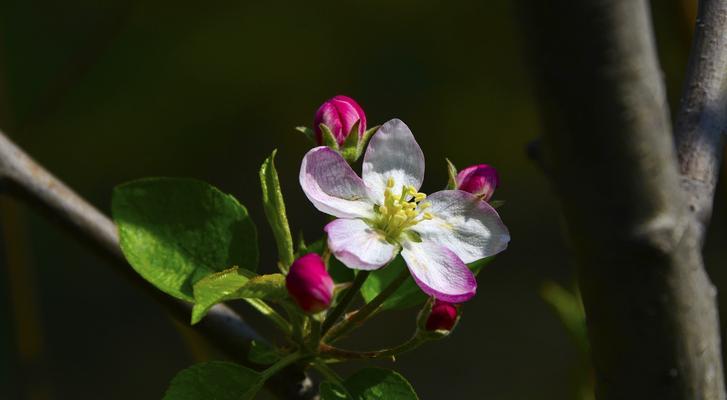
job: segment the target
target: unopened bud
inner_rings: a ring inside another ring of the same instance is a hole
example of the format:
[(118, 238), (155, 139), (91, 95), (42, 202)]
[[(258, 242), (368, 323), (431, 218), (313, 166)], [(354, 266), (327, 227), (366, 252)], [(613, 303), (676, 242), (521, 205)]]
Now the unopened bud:
[(300, 308), (309, 313), (316, 313), (328, 308), (331, 302), (334, 286), (334, 282), (326, 270), (324, 262), (317, 253), (309, 253), (297, 259), (291, 266), (288, 274), (286, 277), (286, 287), (291, 297), (293, 298)]
[(358, 133), (361, 138), (366, 130), (366, 117), (362, 108), (351, 98), (342, 95), (338, 95), (328, 100), (321, 105), (317, 111), (315, 116), (314, 125), (315, 137), (318, 144), (323, 145), (324, 143), (320, 124), (325, 124), (331, 132), (339, 145), (343, 145), (353, 126), (359, 121)]
[(437, 331), (441, 330), (450, 331), (457, 322), (458, 312), (456, 305), (444, 301), (436, 300), (427, 319), (425, 326), (426, 330), (431, 331)]
[(480, 164), (468, 167), (460, 171), (456, 177), (456, 181), (457, 189), (471, 193), (485, 201), (489, 201), (495, 190), (499, 185), (499, 178), (496, 169), (486, 164)]

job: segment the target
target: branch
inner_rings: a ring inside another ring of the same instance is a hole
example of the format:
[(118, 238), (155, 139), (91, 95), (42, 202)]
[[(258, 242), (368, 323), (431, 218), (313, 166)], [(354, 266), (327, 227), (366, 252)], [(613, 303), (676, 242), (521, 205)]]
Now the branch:
[(677, 166), (663, 84), (657, 59), (647, 0), (555, 0), (551, 1), (527, 0), (526, 23), (536, 55), (546, 130), (543, 142), (543, 160), (559, 196), (578, 267), (597, 382), (597, 397), (601, 400), (620, 399), (713, 400), (725, 399), (715, 292), (703, 268), (699, 227), (686, 205)]
[[(175, 319), (188, 326), (192, 305), (164, 294), (142, 278), (128, 265), (121, 251), (116, 227), (108, 218), (75, 193), (33, 160), (0, 132), (0, 191), (6, 192), (21, 200), (39, 207), (47, 216), (67, 228), (78, 237), (111, 261), (111, 265), (131, 283), (143, 290), (166, 309)], [(254, 339), (261, 340), (260, 336), (242, 320), (240, 316), (227, 306), (220, 304), (212, 308), (203, 320), (191, 328), (196, 330), (212, 344), (231, 358), (243, 364), (250, 364), (246, 357), (250, 347), (250, 341)], [(315, 395), (315, 391), (309, 378), (299, 369), (292, 366), (268, 381), (268, 388), (281, 398), (308, 399)]]
[(682, 178), (682, 186), (688, 197), (689, 210), (694, 213), (700, 228), (700, 238), (702, 242), (711, 217), (714, 194), (724, 150), (724, 138), (727, 131), (727, 0), (701, 0), (699, 6), (696, 29), (687, 71), (684, 92), (676, 122), (675, 136)]

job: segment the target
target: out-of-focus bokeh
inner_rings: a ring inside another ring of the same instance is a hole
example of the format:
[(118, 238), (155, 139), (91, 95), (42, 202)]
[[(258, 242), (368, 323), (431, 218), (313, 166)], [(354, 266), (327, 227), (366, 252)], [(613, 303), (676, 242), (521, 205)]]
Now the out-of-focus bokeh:
[[(11, 0), (0, 3), (0, 127), (32, 156), (107, 214), (114, 185), (144, 176), (187, 176), (203, 179), (236, 196), (250, 210), (261, 236), (263, 271), (274, 271), (274, 245), (261, 208), (257, 171), (265, 156), (278, 147), (278, 164), (293, 230), (315, 239), (326, 219), (308, 203), (297, 183), (299, 162), (310, 145), (293, 127), (311, 124), (319, 103), (336, 94), (352, 95), (365, 108), (371, 126), (397, 116), (410, 125), (427, 157), (426, 193), (442, 188), (446, 182), (445, 156), (461, 167), (485, 162), (498, 168), (502, 183), (494, 198), (507, 201), (500, 211), (513, 236), (510, 247), (480, 274), (478, 296), (464, 307), (464, 318), (452, 337), (398, 358), (394, 366), (410, 380), (423, 399), (576, 399), (577, 380), (585, 366), (562, 324), (538, 294), (543, 283), (551, 280), (569, 288), (573, 282), (573, 262), (560, 227), (558, 204), (543, 173), (526, 157), (525, 146), (539, 135), (539, 119), (525, 37), (520, 30), (519, 3), (502, 0), (457, 2), (436, 1), (306, 2), (149, 2), (130, 0), (86, 1)], [(30, 209), (4, 198), (0, 205), (0, 397), (11, 399), (159, 399), (176, 371), (212, 354), (185, 330), (180, 331), (159, 306), (116, 274), (91, 250)], [(691, 0), (653, 1), (656, 32), (671, 104), (676, 106), (689, 44), (695, 5)], [(395, 343), (411, 334), (416, 310), (384, 316), (354, 338), (350, 345), (362, 347)], [(727, 274), (717, 268), (724, 258), (725, 218), (718, 204), (707, 251), (713, 278), (719, 288), (727, 288)], [(266, 333), (272, 329), (252, 315), (249, 320)]]

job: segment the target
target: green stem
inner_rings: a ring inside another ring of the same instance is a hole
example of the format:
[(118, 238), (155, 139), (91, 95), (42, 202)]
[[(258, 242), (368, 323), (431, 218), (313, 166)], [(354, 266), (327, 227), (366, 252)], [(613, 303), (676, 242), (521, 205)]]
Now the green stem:
[(370, 271), (359, 271), (354, 280), (350, 288), (346, 292), (340, 302), (336, 306), (328, 315), (323, 323), (321, 332), (324, 336), (338, 319), (347, 309), (354, 298), (369, 275)]
[(311, 364), (312, 366), (321, 373), (323, 377), (342, 387), (343, 387), (343, 381), (341, 377), (332, 369), (322, 361), (317, 360)]
[(310, 318), (310, 333), (307, 341), (309, 349), (316, 350), (319, 346), (321, 335), (321, 322), (312, 315)]
[(339, 375), (336, 372), (323, 362), (317, 359), (312, 365), (324, 378), (332, 382), (345, 392), (348, 399), (352, 399), (354, 398), (348, 391), (344, 385), (343, 381)]
[(409, 271), (405, 268), (390, 284), (373, 299), (356, 312), (349, 318), (332, 327), (323, 337), (323, 342), (332, 343), (362, 323), (380, 308), (383, 304), (406, 280), (409, 276)]
[(375, 351), (363, 352), (346, 350), (326, 345), (321, 345), (321, 356), (324, 358), (328, 358), (340, 360), (355, 360), (374, 359), (393, 358), (398, 355), (415, 349), (430, 340), (418, 332), (406, 342), (393, 348)]
[(290, 335), (292, 329), (290, 323), (275, 310), (265, 302), (259, 299), (247, 298), (249, 299), (245, 299), (250, 305), (262, 314), (267, 317), (281, 329), (286, 335)]
[(261, 374), (264, 381), (268, 379), (287, 366), (304, 357), (304, 355), (300, 352), (295, 352), (288, 355), (281, 359), (276, 363), (265, 370)]

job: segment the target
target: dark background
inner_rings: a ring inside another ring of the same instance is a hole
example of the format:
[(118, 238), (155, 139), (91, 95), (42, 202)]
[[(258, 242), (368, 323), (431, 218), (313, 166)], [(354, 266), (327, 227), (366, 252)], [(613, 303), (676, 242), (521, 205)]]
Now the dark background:
[[(114, 185), (144, 176), (189, 176), (203, 179), (238, 197), (250, 209), (262, 239), (262, 271), (274, 271), (274, 246), (261, 209), (257, 169), (272, 149), (279, 148), (278, 164), (292, 227), (314, 240), (326, 219), (309, 204), (296, 182), (300, 160), (310, 144), (292, 127), (311, 124), (319, 103), (339, 93), (355, 97), (365, 109), (371, 126), (397, 116), (412, 128), (428, 160), (424, 192), (433, 192), (446, 184), (445, 156), (461, 167), (484, 162), (498, 168), (502, 184), (495, 197), (507, 201), (500, 214), (512, 232), (511, 246), (479, 275), (479, 294), (464, 307), (465, 317), (452, 337), (399, 358), (394, 366), (410, 380), (423, 399), (573, 399), (581, 365), (578, 351), (556, 316), (538, 294), (543, 281), (553, 280), (570, 287), (574, 270), (560, 226), (558, 205), (542, 172), (525, 155), (525, 146), (539, 135), (539, 118), (525, 37), (519, 24), (520, 3), (503, 0), (455, 2), (437, 1), (207, 2), (195, 4), (174, 2), (6, 0), (0, 3), (0, 127), (36, 159), (107, 214)], [(0, 399), (159, 399), (174, 373), (202, 358), (217, 357), (169, 319), (148, 297), (125, 282), (88, 248), (29, 209), (4, 198), (0, 204)], [(677, 104), (695, 10), (693, 0), (653, 1), (657, 39), (672, 106)], [(415, 311), (385, 315), (358, 336), (353, 345), (371, 346), (397, 343), (411, 332)], [(727, 275), (718, 268), (724, 259), (725, 219), (718, 204), (707, 251), (707, 262), (718, 288), (727, 288)], [(270, 330), (263, 320), (249, 317), (264, 333)]]

